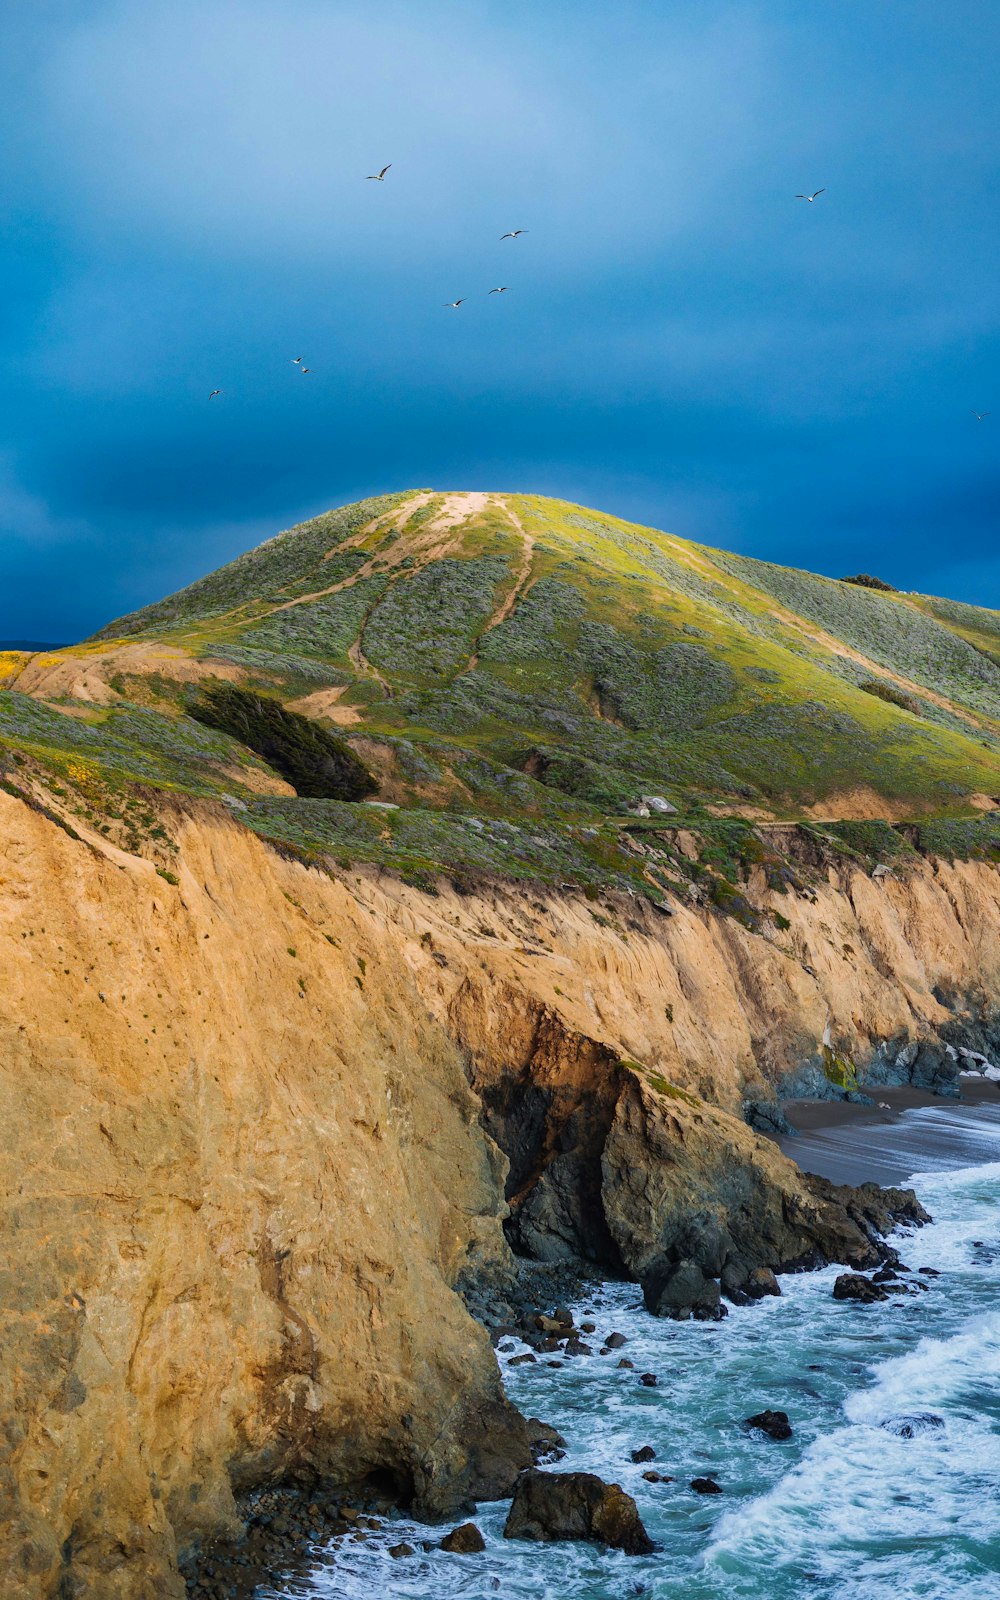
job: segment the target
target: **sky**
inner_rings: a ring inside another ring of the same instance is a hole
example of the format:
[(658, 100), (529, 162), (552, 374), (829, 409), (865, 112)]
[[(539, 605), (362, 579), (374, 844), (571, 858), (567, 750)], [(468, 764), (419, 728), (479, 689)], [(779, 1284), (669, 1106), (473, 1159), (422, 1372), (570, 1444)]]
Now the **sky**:
[[(559, 496), (715, 545), (834, 575), (869, 570), (898, 585), (1000, 607), (1000, 206), (1000, 5), (986, 0), (400, 0), (33, 0), (0, 19), (0, 595), (0, 636), (68, 642), (190, 581), (279, 530), (336, 504), (407, 487), (526, 491)], [(384, 183), (364, 180), (391, 161)]]

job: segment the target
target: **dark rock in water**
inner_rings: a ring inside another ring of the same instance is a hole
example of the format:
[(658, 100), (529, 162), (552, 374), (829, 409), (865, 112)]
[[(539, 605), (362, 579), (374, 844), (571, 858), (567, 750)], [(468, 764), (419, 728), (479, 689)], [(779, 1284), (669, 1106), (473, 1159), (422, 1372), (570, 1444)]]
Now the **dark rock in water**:
[(899, 1273), (892, 1267), (887, 1265), (881, 1268), (872, 1275), (872, 1282), (882, 1284), (899, 1281)]
[(745, 1420), (745, 1426), (749, 1429), (758, 1430), (774, 1440), (786, 1440), (792, 1436), (792, 1428), (786, 1412), (768, 1409)]
[(944, 1427), (944, 1419), (937, 1414), (926, 1412), (886, 1419), (880, 1425), (882, 1429), (904, 1439), (912, 1439), (924, 1433), (938, 1430)]
[(604, 1340), (605, 1346), (609, 1349), (615, 1349), (622, 1348), (628, 1341), (626, 1337), (619, 1332), (613, 1332)]
[(700, 1495), (715, 1495), (723, 1493), (722, 1487), (714, 1478), (707, 1476), (693, 1478), (690, 1483), (690, 1488)]
[(648, 1470), (642, 1474), (643, 1480), (651, 1483), (655, 1483), (663, 1481), (672, 1481), (668, 1479), (663, 1479), (658, 1471), (652, 1470)]
[(843, 1301), (853, 1301), (864, 1304), (869, 1304), (886, 1300), (889, 1296), (882, 1286), (859, 1274), (847, 1273), (837, 1277), (833, 1291), (833, 1298)]
[(571, 1356), (586, 1355), (591, 1355), (593, 1351), (591, 1346), (582, 1340), (576, 1337), (571, 1337), (566, 1340), (564, 1348), (566, 1354)]
[(941, 1276), (941, 1273), (936, 1269), (925, 1266), (916, 1269), (924, 1277), (936, 1278)]
[(653, 1387), (657, 1386), (658, 1382), (656, 1375), (650, 1373), (646, 1373), (640, 1376), (639, 1382), (642, 1386), (649, 1387)]
[(652, 1461), (656, 1459), (656, 1454), (652, 1447), (647, 1445), (631, 1452), (631, 1458), (634, 1463), (642, 1463)]
[(538, 1541), (582, 1540), (606, 1545), (634, 1555), (651, 1554), (655, 1548), (644, 1527), (633, 1499), (616, 1484), (607, 1484), (595, 1475), (583, 1472), (556, 1474), (529, 1469), (520, 1475), (515, 1486), (513, 1501), (504, 1529), (504, 1537)]
[(581, 1333), (590, 1335), (596, 1332), (596, 1324), (592, 1322), (583, 1322), (580, 1326), (580, 1331)]
[(695, 1319), (717, 1321), (727, 1314), (721, 1303), (720, 1285), (705, 1273), (694, 1260), (685, 1260), (667, 1270), (663, 1276), (656, 1271), (643, 1279), (643, 1293), (646, 1306), (654, 1315), (679, 1320)]
[(482, 1552), (485, 1548), (485, 1542), (481, 1532), (474, 1523), (468, 1522), (455, 1528), (441, 1540), (439, 1548), (445, 1552), (464, 1554)]
[(566, 1440), (555, 1428), (535, 1418), (528, 1418), (527, 1425), (530, 1447), (535, 1465), (545, 1462), (553, 1462), (561, 1459), (565, 1456)]
[(415, 1550), (413, 1546), (404, 1541), (390, 1547), (388, 1553), (392, 1558), (397, 1559), (411, 1556), (415, 1554)]
[(526, 1352), (510, 1359), (506, 1364), (510, 1367), (515, 1367), (527, 1363), (532, 1363), (536, 1361), (536, 1356), (530, 1352)]
[(758, 1299), (769, 1296), (781, 1296), (781, 1290), (773, 1271), (767, 1267), (758, 1267), (751, 1272), (744, 1286), (744, 1292), (752, 1299)]
[(634, 1363), (628, 1358), (622, 1357), (617, 1364), (619, 1369), (634, 1370)]
[(556, 1335), (565, 1336), (566, 1327), (559, 1319), (541, 1314), (537, 1314), (531, 1320), (534, 1327), (538, 1332), (548, 1335)]

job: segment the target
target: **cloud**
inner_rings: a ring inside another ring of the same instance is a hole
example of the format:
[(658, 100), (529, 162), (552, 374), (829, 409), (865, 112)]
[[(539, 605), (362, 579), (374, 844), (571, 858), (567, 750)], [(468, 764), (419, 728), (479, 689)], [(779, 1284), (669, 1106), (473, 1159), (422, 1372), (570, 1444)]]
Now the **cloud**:
[[(125, 0), (68, 30), (52, 54), (43, 88), (56, 161), (48, 180), (85, 230), (99, 222), (114, 237), (161, 234), (225, 261), (255, 256), (355, 262), (391, 247), (453, 249), (469, 229), (532, 225), (539, 241), (570, 226), (587, 231), (589, 257), (602, 243), (617, 256), (623, 241), (679, 234), (706, 211), (712, 186), (722, 187), (746, 164), (761, 86), (756, 28), (727, 9), (716, 23), (658, 22), (641, 37), (625, 25), (631, 6), (605, 16), (610, 50), (595, 61), (592, 50), (575, 48), (564, 6), (518, 30), (496, 7), (387, 1), (376, 9), (314, 0), (178, 0), (168, 8)], [(394, 164), (384, 186), (363, 181), (388, 161)], [(702, 114), (708, 98), (714, 103), (710, 125)]]

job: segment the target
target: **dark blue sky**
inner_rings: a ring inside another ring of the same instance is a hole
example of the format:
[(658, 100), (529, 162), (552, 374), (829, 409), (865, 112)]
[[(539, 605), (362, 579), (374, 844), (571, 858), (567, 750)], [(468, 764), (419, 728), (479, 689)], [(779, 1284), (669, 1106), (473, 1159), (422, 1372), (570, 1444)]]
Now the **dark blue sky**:
[[(0, 355), (5, 403), (0, 439), (0, 635), (68, 639), (179, 586), (295, 520), (371, 492), (413, 486), (520, 489), (560, 495), (720, 545), (835, 574), (864, 568), (910, 586), (1000, 606), (1000, 293), (999, 5), (989, 0), (453, 0), (90, 0), (39, 0), (5, 10), (0, 68), (2, 267), (0, 271)], [(811, 207), (792, 196), (822, 186), (828, 191)], [(301, 352), (314, 370), (303, 380), (289, 360)], [(384, 185), (362, 179), (392, 161)]]

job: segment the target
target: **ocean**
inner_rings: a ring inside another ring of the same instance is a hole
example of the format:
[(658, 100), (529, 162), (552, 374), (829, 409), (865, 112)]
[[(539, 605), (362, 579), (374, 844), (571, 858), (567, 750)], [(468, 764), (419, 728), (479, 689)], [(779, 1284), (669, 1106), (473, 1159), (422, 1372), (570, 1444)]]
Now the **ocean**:
[[(507, 1504), (481, 1505), (473, 1517), (487, 1541), (483, 1554), (460, 1556), (420, 1547), (446, 1532), (396, 1517), (366, 1540), (317, 1549), (310, 1572), (260, 1591), (262, 1599), (370, 1600), (379, 1594), (416, 1600), (603, 1600), (807, 1600), (996, 1600), (1000, 1593), (1000, 1107), (948, 1105), (909, 1111), (889, 1126), (814, 1133), (805, 1165), (838, 1173), (870, 1137), (866, 1174), (887, 1182), (910, 1181), (935, 1221), (893, 1237), (907, 1267), (934, 1269), (924, 1290), (871, 1307), (834, 1301), (831, 1288), (840, 1268), (782, 1278), (782, 1296), (734, 1309), (721, 1324), (670, 1323), (646, 1315), (636, 1285), (610, 1283), (573, 1308), (577, 1320), (597, 1323), (593, 1355), (503, 1368), (508, 1392), (522, 1410), (554, 1424), (567, 1438), (567, 1457), (552, 1470), (588, 1470), (629, 1490), (659, 1551), (636, 1558), (584, 1544), (531, 1544), (502, 1539)], [(794, 1435), (782, 1443), (746, 1429), (744, 1419), (767, 1408), (787, 1411)], [(723, 1492), (705, 1497), (690, 1489), (690, 1479), (715, 1475)], [(628, 1339), (624, 1348), (600, 1357), (601, 1336), (617, 1331)], [(394, 1560), (387, 1548), (405, 1539), (419, 1553)], [(499, 1360), (505, 1364), (525, 1347), (507, 1339)], [(635, 1465), (631, 1451), (651, 1446), (656, 1460)], [(638, 1383), (643, 1372), (656, 1374), (656, 1388)], [(674, 1481), (648, 1483), (649, 1469)]]

